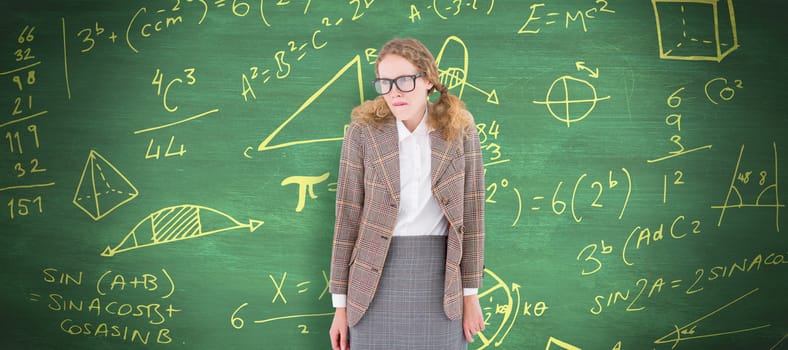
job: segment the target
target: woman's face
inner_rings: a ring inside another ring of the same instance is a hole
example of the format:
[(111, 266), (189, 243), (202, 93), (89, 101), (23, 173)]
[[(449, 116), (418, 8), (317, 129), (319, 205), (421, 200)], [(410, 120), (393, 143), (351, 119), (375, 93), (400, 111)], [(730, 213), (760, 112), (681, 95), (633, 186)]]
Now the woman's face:
[[(424, 73), (409, 61), (401, 56), (393, 54), (387, 54), (378, 64), (377, 68), (378, 74), (378, 78), (382, 78), (395, 80), (396, 84), (388, 82), (383, 82), (384, 85), (390, 86), (390, 91), (383, 96), (389, 108), (397, 119), (403, 121), (407, 125), (417, 125), (421, 120), (427, 107), (428, 99), (427, 100), (428, 91), (432, 88), (433, 84), (429, 83), (424, 77), (415, 78), (415, 82), (409, 77), (404, 78), (397, 80), (399, 78)], [(403, 92), (401, 88), (407, 90), (411, 87), (414, 88), (410, 91)], [(416, 84), (409, 84), (412, 82)]]

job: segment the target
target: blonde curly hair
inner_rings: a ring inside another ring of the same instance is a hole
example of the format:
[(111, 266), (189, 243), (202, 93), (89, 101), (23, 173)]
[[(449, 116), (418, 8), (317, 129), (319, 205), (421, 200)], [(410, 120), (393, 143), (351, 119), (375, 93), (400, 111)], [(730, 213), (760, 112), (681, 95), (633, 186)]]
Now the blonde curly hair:
[[(472, 123), (471, 117), (465, 109), (465, 104), (457, 97), (450, 94), (447, 87), (440, 82), (436, 61), (431, 53), (420, 41), (410, 38), (395, 38), (385, 44), (378, 53), (376, 61), (376, 76), (378, 64), (389, 54), (397, 55), (406, 59), (420, 70), (426, 73), (425, 77), (433, 86), (428, 93), (439, 92), (440, 96), (429, 108), (428, 126), (437, 130), (441, 130), (443, 139), (451, 141), (456, 140), (463, 136), (466, 130)], [(366, 101), (352, 110), (351, 118), (364, 124), (378, 125), (388, 118), (394, 117), (383, 97), (379, 96), (372, 100)]]

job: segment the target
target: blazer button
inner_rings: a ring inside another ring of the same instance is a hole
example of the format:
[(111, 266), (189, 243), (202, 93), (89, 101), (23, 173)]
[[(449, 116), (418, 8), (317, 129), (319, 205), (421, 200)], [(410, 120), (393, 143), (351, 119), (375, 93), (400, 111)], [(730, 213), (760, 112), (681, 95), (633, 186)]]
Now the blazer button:
[(459, 232), (460, 234), (464, 234), (464, 226), (460, 226), (459, 228)]
[(449, 201), (448, 198), (444, 197), (441, 199), (441, 203), (444, 205), (448, 205)]
[(374, 267), (371, 268), (372, 271), (377, 273), (378, 272), (379, 272), (378, 268)]

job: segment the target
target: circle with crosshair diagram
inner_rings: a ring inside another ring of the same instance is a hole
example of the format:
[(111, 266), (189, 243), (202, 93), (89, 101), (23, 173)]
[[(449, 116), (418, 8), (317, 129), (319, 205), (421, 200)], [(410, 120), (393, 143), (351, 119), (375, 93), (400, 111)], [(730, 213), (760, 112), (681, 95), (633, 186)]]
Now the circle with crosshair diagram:
[(548, 90), (544, 101), (533, 101), (533, 103), (546, 105), (548, 110), (553, 117), (558, 120), (566, 123), (567, 127), (570, 127), (571, 123), (578, 122), (584, 119), (593, 111), (599, 101), (610, 99), (610, 96), (598, 97), (595, 87), (586, 80), (580, 79), (565, 75), (560, 77), (553, 82)]

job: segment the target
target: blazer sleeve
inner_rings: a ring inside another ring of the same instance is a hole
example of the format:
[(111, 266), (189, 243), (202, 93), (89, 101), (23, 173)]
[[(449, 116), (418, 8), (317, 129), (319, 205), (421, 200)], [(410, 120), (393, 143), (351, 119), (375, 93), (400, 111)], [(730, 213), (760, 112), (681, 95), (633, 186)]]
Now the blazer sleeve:
[(337, 182), (334, 236), (333, 240), (329, 291), (333, 294), (347, 294), (349, 267), (359, 228), (364, 202), (364, 147), (363, 126), (352, 122), (343, 139)]
[(465, 171), (463, 225), (464, 229), (462, 242), (463, 246), (461, 262), (462, 280), (462, 288), (480, 288), (482, 284), (484, 265), (485, 213), (484, 209), (485, 199), (485, 181), (480, 140), (473, 117), (468, 113), (471, 123), (464, 138)]

